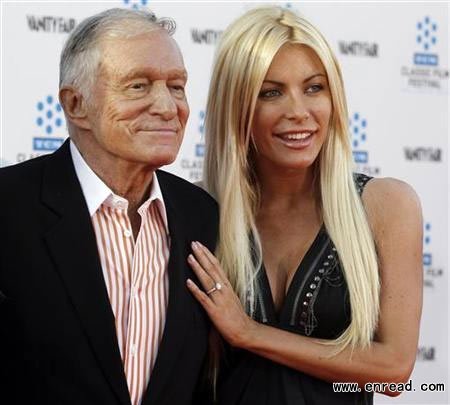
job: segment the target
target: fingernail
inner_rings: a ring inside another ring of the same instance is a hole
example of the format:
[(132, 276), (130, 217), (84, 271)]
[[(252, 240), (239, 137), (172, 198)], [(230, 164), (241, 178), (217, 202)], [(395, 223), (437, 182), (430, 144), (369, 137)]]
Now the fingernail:
[(193, 260), (193, 255), (191, 254), (188, 255), (188, 260), (191, 261)]
[(188, 278), (187, 280), (187, 284), (192, 285), (193, 284), (192, 280)]
[(198, 247), (198, 242), (194, 241), (191, 243), (192, 248), (197, 249), (198, 249), (199, 245)]

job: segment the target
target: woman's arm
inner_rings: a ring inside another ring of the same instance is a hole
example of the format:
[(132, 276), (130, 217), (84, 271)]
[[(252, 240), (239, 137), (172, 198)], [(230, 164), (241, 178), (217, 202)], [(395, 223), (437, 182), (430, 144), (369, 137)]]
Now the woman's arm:
[[(422, 221), (420, 203), (414, 191), (405, 183), (392, 179), (373, 179), (365, 188), (363, 200), (376, 242), (381, 280), (380, 315), (375, 340), (368, 349), (346, 349), (337, 355), (330, 357), (335, 347), (323, 345), (319, 339), (306, 337), (257, 323), (247, 316), (214, 256), (205, 248), (194, 244), (193, 248), (196, 259), (191, 255), (188, 260), (199, 278), (205, 290), (209, 290), (217, 280), (224, 288), (207, 295), (189, 280), (188, 287), (203, 306), (218, 330), (231, 345), (247, 350), (274, 361), (330, 382), (344, 381), (357, 382), (362, 386), (368, 382), (405, 382), (411, 374), (415, 361), (418, 339), (422, 300)], [(387, 395), (397, 395), (388, 391)]]

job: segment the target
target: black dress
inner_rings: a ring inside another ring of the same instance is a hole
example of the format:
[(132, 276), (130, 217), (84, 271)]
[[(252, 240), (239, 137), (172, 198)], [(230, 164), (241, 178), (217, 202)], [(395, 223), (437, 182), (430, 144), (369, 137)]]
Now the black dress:
[[(257, 301), (257, 308), (254, 318), (262, 323), (302, 335), (324, 339), (335, 339), (349, 326), (351, 315), (347, 285), (344, 278), (336, 250), (324, 226), (323, 225), (314, 241), (301, 262), (291, 282), (284, 302), (278, 314), (276, 313), (267, 276), (263, 267), (258, 280), (261, 293)], [(373, 394), (362, 391), (358, 393), (335, 393), (331, 383), (324, 381), (243, 350), (237, 350), (227, 347), (218, 382), (218, 405), (373, 405)], [(360, 195), (370, 177), (355, 173), (354, 177)]]

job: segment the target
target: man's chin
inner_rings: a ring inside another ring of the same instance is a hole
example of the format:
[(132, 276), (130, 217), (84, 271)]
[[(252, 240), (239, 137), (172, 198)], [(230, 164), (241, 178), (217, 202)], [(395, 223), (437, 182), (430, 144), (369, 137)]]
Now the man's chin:
[(177, 156), (177, 154), (171, 153), (167, 153), (163, 154), (156, 154), (158, 155), (153, 154), (141, 160), (142, 163), (150, 165), (156, 169), (164, 166), (172, 164), (175, 160)]
[(154, 146), (150, 148), (143, 146), (139, 149), (136, 147), (132, 150), (128, 151), (127, 155), (122, 157), (132, 163), (147, 165), (156, 168), (168, 165), (174, 162), (177, 156), (179, 149), (173, 146), (164, 145), (158, 146), (156, 147)]

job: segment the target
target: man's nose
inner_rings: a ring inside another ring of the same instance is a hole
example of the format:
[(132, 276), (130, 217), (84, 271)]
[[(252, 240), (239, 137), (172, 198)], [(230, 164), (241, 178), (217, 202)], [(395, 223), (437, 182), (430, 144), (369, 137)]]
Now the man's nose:
[(149, 107), (150, 114), (159, 115), (165, 120), (168, 121), (174, 118), (177, 114), (177, 106), (174, 100), (170, 90), (165, 83), (161, 82), (159, 83), (154, 83), (152, 88), (151, 95), (151, 103)]

